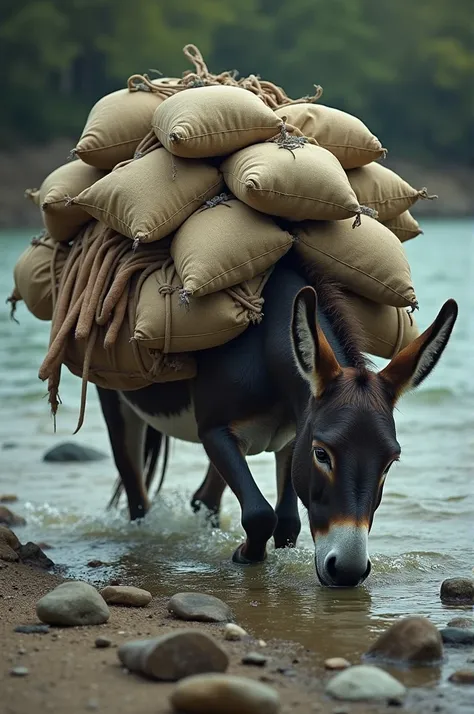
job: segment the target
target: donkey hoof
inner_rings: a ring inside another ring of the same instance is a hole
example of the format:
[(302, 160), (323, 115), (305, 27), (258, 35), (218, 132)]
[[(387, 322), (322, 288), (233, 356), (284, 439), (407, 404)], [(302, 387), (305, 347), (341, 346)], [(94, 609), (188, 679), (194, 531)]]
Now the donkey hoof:
[(249, 559), (243, 552), (247, 544), (242, 544), (237, 548), (232, 557), (232, 561), (237, 564), (244, 565), (252, 565), (261, 563), (265, 561), (267, 556), (265, 551), (264, 556), (256, 559)]

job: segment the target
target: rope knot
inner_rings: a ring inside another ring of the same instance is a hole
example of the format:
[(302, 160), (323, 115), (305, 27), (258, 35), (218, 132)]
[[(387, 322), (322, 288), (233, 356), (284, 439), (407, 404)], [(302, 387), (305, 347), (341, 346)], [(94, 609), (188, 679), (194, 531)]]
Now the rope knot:
[(161, 285), (160, 285), (158, 289), (159, 294), (163, 296), (170, 295), (172, 295), (175, 291), (177, 289), (170, 284), (166, 283)]

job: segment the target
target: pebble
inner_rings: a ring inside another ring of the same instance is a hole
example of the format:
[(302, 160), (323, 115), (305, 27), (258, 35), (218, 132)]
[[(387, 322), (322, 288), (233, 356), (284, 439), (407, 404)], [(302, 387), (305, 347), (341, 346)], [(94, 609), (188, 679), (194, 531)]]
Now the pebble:
[(449, 578), (442, 582), (440, 590), (440, 597), (443, 602), (454, 604), (474, 604), (474, 580), (469, 578)]
[(406, 691), (405, 687), (396, 679), (386, 672), (374, 666), (366, 665), (355, 665), (334, 676), (326, 686), (326, 693), (337, 699), (354, 701), (363, 700), (385, 700), (396, 699), (403, 696)]
[(36, 611), (40, 620), (48, 624), (69, 626), (102, 624), (108, 621), (110, 614), (108, 606), (96, 589), (87, 583), (80, 581), (70, 581), (61, 584), (38, 601)]
[(16, 666), (18, 667), (15, 667), (10, 670), (10, 674), (13, 676), (22, 677), (27, 676), (29, 673), (29, 669), (25, 667), (21, 666)]
[(178, 684), (170, 696), (170, 702), (175, 710), (188, 714), (277, 714), (280, 710), (280, 700), (277, 691), (265, 684), (247, 678), (231, 675), (205, 674), (187, 678)]
[(462, 669), (464, 670), (459, 670), (455, 672), (449, 677), (449, 681), (458, 684), (474, 684), (474, 669)]
[(267, 646), (267, 643), (262, 639), (261, 639), (257, 641), (258, 646), (262, 647), (262, 648)]
[(86, 703), (86, 709), (91, 710), (97, 710), (99, 707), (99, 703), (97, 699), (90, 698)]
[(111, 646), (112, 642), (109, 638), (105, 637), (100, 637), (96, 638), (95, 643), (94, 643), (96, 648), (107, 648)]
[(105, 565), (103, 561), (96, 559), (95, 559), (87, 562), (87, 566), (91, 568), (96, 568), (101, 567)]
[(351, 666), (351, 663), (347, 660), (341, 657), (334, 657), (325, 660), (324, 665), (326, 669), (331, 670), (342, 670), (346, 669)]
[(14, 631), (18, 633), (29, 634), (47, 634), (51, 631), (49, 625), (43, 624), (35, 624), (31, 625), (20, 625), (15, 627)]
[(0, 496), (0, 503), (11, 503), (16, 502), (18, 501), (18, 497), (16, 495), (12, 494), (4, 494)]
[(207, 622), (226, 622), (232, 619), (232, 613), (228, 605), (221, 600), (213, 596), (196, 592), (185, 592), (174, 595), (170, 600), (168, 604), (168, 611), (175, 615), (178, 619)]
[(369, 657), (380, 659), (389, 662), (399, 662), (423, 664), (438, 662), (443, 659), (443, 645), (441, 636), (437, 628), (426, 617), (415, 616), (399, 619), (390, 628), (380, 635), (376, 641), (372, 644), (367, 653)]
[(251, 652), (242, 657), (241, 663), (245, 665), (250, 665), (262, 667), (266, 665), (268, 661), (267, 657), (259, 653), (255, 652)]
[(143, 589), (131, 586), (107, 586), (99, 592), (108, 604), (138, 607), (145, 607), (151, 602), (152, 597), (151, 593)]
[(130, 641), (122, 644), (118, 649), (118, 656), (123, 665), (130, 671), (139, 673), (151, 678), (167, 681), (175, 681), (196, 674), (208, 672), (225, 672), (229, 663), (228, 655), (212, 637), (198, 630), (185, 629), (169, 633), (156, 638)]
[(447, 623), (447, 627), (451, 627), (467, 629), (474, 629), (474, 618), (470, 617), (458, 617), (451, 620)]
[(474, 631), (455, 627), (449, 627), (439, 630), (444, 643), (453, 646), (459, 646), (474, 645)]
[(101, 460), (107, 458), (106, 454), (90, 447), (83, 446), (74, 442), (66, 442), (52, 448), (44, 454), (43, 461), (48, 462), (66, 463), (69, 462), (85, 462)]
[(247, 632), (241, 627), (233, 623), (229, 623), (225, 625), (224, 634), (224, 639), (230, 641), (240, 641), (242, 638), (247, 636)]
[(26, 525), (26, 520), (22, 517), (14, 513), (9, 509), (5, 506), (0, 506), (0, 524), (7, 526), (19, 526)]

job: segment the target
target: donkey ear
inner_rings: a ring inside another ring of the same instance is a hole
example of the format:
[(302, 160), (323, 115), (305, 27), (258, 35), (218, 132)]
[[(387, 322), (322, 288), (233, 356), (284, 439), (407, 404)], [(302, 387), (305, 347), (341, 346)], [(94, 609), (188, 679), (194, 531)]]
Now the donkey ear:
[(396, 355), (391, 361), (378, 375), (389, 382), (394, 392), (395, 401), (405, 392), (419, 386), (435, 367), (443, 352), (448, 342), (458, 315), (458, 304), (450, 298), (443, 306), (434, 322), (416, 339)]
[(311, 391), (314, 397), (321, 396), (328, 383), (342, 372), (341, 368), (323, 332), (317, 325), (317, 298), (315, 290), (309, 285), (300, 290), (295, 299), (292, 318), (291, 331), (292, 344), (298, 369), (303, 378), (309, 383)]

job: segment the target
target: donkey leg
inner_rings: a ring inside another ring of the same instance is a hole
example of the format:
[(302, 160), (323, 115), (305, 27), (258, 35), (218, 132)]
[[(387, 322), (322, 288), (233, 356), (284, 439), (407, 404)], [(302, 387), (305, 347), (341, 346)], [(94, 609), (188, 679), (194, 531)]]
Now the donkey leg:
[(210, 463), (204, 480), (193, 496), (191, 502), (191, 507), (195, 513), (199, 512), (203, 506), (207, 509), (206, 518), (213, 528), (219, 528), (220, 523), (219, 518), (219, 514), (222, 496), (226, 488), (226, 484), (215, 467)]
[(149, 508), (149, 500), (143, 482), (144, 460), (144, 449), (147, 426), (124, 401), (119, 399), (118, 392), (111, 390), (107, 390), (97, 387), (100, 402), (103, 414), (107, 427), (115, 464), (127, 496), (130, 520), (134, 520), (144, 517)]
[(273, 534), (277, 521), (276, 513), (257, 487), (255, 482), (236, 438), (232, 433), (228, 426), (209, 429), (200, 435), (201, 441), (211, 461), (237, 497), (241, 506), (242, 515), (241, 522), (246, 534), (246, 542), (235, 551), (233, 557), (234, 563), (247, 564), (262, 562), (266, 557), (266, 544)]
[(274, 538), (275, 548), (295, 547), (301, 528), (301, 523), (298, 510), (298, 502), (296, 493), (294, 489), (291, 477), (291, 466), (293, 451), (293, 441), (287, 446), (275, 454), (276, 466), (277, 488), (277, 504), (275, 510), (278, 518), (278, 522), (274, 534)]

